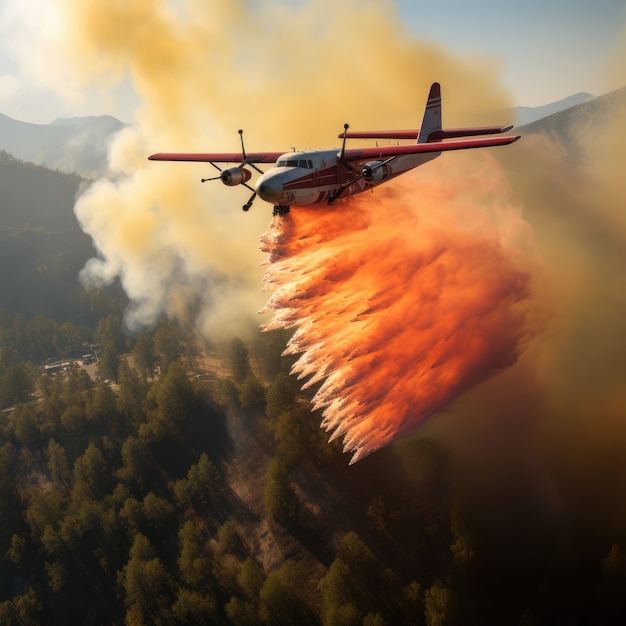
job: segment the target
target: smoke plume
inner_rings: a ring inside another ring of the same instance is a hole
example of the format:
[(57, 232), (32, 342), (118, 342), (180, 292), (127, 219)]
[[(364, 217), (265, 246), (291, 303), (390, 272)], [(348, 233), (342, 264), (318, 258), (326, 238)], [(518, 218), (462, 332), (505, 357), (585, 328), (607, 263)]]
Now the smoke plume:
[[(27, 33), (43, 33), (40, 50), (25, 36), (21, 53), (34, 78), (76, 94), (86, 87), (98, 88), (104, 104), (129, 80), (140, 101), (131, 128), (122, 132), (110, 148), (110, 175), (94, 183), (76, 202), (76, 212), (85, 231), (91, 235), (100, 254), (82, 272), (85, 282), (101, 284), (119, 277), (130, 299), (126, 320), (131, 329), (152, 323), (162, 312), (196, 324), (204, 333), (241, 332), (262, 305), (260, 255), (255, 243), (269, 222), (269, 207), (258, 200), (248, 215), (240, 210), (250, 194), (247, 189), (224, 188), (218, 181), (201, 186), (199, 179), (216, 172), (208, 165), (149, 163), (146, 155), (159, 151), (238, 151), (237, 129), (244, 128), (248, 150), (330, 147), (346, 121), (358, 127), (418, 127), (430, 83), (439, 79), (449, 97), (444, 107), (448, 125), (483, 122), (487, 112), (506, 108), (509, 102), (497, 79), (498, 63), (486, 58), (462, 59), (435, 45), (416, 41), (403, 28), (392, 2), (332, 2), (328, 0), (293, 3), (141, 0), (127, 4), (82, 0), (58, 0), (46, 4), (46, 23), (36, 26), (38, 12), (14, 2), (13, 13), (23, 13)], [(372, 34), (385, 46), (372, 44)]]
[[(626, 543), (626, 508), (624, 502), (626, 468), (623, 451), (626, 438), (626, 332), (624, 268), (626, 264), (626, 180), (623, 174), (625, 163), (621, 140), (626, 132), (626, 98), (623, 56), (621, 89), (575, 112), (550, 120), (544, 133), (526, 134), (510, 149), (494, 153), (505, 170), (513, 195), (523, 203), (524, 215), (533, 229), (536, 249), (542, 260), (543, 285), (540, 302), (553, 313), (545, 331), (535, 337), (518, 363), (485, 383), (468, 391), (460, 402), (453, 404), (445, 420), (436, 421), (429, 435), (442, 438), (456, 465), (453, 481), (473, 507), (482, 509), (489, 524), (499, 524), (502, 532), (517, 525), (520, 535), (528, 532), (528, 523), (552, 524), (557, 520), (579, 525), (600, 551), (611, 548), (605, 541)], [(498, 510), (503, 500), (517, 504), (507, 511)]]

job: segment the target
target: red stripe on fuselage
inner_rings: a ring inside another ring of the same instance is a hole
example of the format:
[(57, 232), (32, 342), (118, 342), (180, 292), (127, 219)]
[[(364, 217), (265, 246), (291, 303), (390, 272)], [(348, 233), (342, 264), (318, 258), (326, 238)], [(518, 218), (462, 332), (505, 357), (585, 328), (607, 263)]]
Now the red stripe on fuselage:
[(337, 170), (337, 166), (333, 166), (319, 171), (314, 174), (307, 173), (306, 175), (290, 181), (284, 184), (283, 187), (285, 191), (300, 189), (307, 189), (312, 188), (338, 185)]

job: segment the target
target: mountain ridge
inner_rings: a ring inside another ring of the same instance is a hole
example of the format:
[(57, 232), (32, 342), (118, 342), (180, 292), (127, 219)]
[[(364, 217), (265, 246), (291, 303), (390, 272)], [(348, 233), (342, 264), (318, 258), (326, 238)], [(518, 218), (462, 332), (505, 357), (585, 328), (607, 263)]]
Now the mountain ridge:
[(523, 126), (553, 114), (595, 99), (595, 96), (586, 92), (578, 92), (562, 99), (542, 105), (533, 107), (521, 106), (517, 106), (513, 108), (517, 126)]
[(115, 134), (128, 125), (109, 115), (63, 118), (58, 118), (49, 124), (37, 124), (16, 120), (0, 112), (0, 148), (18, 159), (69, 173), (74, 172), (86, 178), (98, 178), (106, 172), (108, 164), (108, 147)]
[(96, 122), (106, 121), (118, 125), (126, 126), (126, 124), (113, 116), (105, 114), (100, 115), (81, 116), (69, 117), (60, 117), (55, 119), (47, 125), (52, 126), (62, 126), (85, 125)]
[(626, 109), (626, 86), (593, 99), (557, 112), (525, 125), (517, 127), (516, 131), (523, 135), (527, 134), (542, 133), (558, 139), (566, 148), (571, 159), (578, 160), (586, 153), (581, 143), (585, 139), (582, 130), (593, 132), (595, 128), (600, 128), (606, 120)]

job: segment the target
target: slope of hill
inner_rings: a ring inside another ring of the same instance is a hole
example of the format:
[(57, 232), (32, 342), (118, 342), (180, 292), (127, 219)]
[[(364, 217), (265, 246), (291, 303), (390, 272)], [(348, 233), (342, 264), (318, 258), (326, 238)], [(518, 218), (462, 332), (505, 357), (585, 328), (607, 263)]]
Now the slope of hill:
[(0, 151), (0, 308), (29, 317), (40, 314), (61, 320), (75, 319), (73, 312), (79, 299), (81, 289), (78, 279), (78, 273), (88, 258), (94, 255), (91, 239), (81, 231), (73, 211), (74, 199), (84, 179), (20, 161)]
[(33, 124), (15, 120), (5, 115), (0, 114), (0, 150), (5, 150), (20, 159), (67, 172), (75, 172), (87, 177), (97, 177), (106, 171), (108, 145), (113, 135), (126, 125), (111, 116), (105, 116), (59, 119), (47, 125)]
[(593, 132), (594, 128), (598, 127), (613, 116), (617, 115), (619, 110), (626, 107), (626, 86), (607, 94), (558, 112), (516, 129), (522, 134), (544, 133), (559, 139), (566, 148), (571, 158), (575, 160), (579, 159), (582, 153), (580, 143), (586, 131)]
[(0, 208), (0, 228), (22, 228), (26, 223), (32, 228), (39, 228), (45, 231), (78, 230), (79, 226), (73, 211), (73, 205), (78, 190), (84, 179), (77, 175), (64, 173), (22, 161), (0, 150), (0, 189), (2, 189), (2, 204)]
[(534, 107), (529, 107), (519, 106), (514, 108), (514, 112), (516, 121), (516, 125), (520, 126), (528, 124), (558, 112), (593, 100), (596, 97), (586, 92), (581, 92), (568, 97), (545, 105)]

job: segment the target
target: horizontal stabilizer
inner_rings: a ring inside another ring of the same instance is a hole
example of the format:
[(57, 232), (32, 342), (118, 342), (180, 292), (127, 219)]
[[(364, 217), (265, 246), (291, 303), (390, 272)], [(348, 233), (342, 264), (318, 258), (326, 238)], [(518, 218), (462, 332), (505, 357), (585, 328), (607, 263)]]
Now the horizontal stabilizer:
[(437, 141), (445, 139), (450, 139), (462, 137), (476, 136), (494, 134), (506, 132), (512, 129), (514, 125), (510, 125), (506, 126), (499, 126), (477, 127), (469, 128), (447, 129), (432, 132), (429, 136), (428, 141)]
[[(439, 141), (445, 139), (503, 133), (513, 129), (512, 125), (506, 126), (494, 126), (465, 128), (441, 130), (433, 131), (428, 138), (429, 141)], [(346, 133), (346, 138), (351, 139), (384, 139), (407, 140), (416, 140), (419, 133), (419, 129), (409, 129), (407, 130), (356, 131), (350, 131)], [(337, 138), (343, 138), (343, 133), (340, 133)]]

